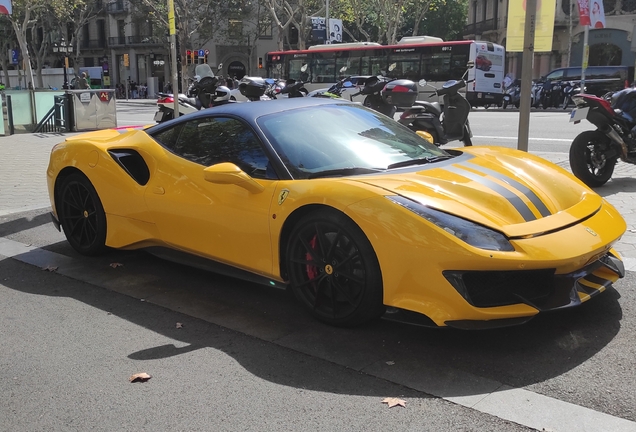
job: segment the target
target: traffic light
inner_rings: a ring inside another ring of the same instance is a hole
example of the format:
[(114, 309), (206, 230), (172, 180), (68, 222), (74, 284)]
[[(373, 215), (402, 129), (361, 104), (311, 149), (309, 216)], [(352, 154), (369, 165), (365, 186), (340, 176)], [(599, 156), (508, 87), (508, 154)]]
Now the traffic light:
[(263, 61), (262, 57), (259, 57), (258, 60), (258, 68), (261, 69), (263, 68)]
[(186, 50), (186, 64), (192, 64), (192, 51), (190, 50)]

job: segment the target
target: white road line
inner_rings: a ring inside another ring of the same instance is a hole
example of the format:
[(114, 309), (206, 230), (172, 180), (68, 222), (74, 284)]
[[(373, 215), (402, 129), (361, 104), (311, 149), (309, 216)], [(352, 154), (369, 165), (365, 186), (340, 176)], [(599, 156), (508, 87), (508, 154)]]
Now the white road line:
[[(569, 139), (547, 138), (534, 138), (530, 137), (529, 140), (536, 141), (551, 141), (566, 142), (571, 143), (573, 139)], [(518, 137), (513, 137), (491, 136), (473, 136), (473, 138), (490, 139), (512, 140), (518, 140)]]
[[(552, 430), (562, 432), (596, 432), (601, 431), (624, 432), (636, 432), (635, 422), (530, 391), (523, 388), (513, 388), (495, 381), (458, 370), (453, 372), (452, 380), (444, 374), (429, 375), (422, 381), (412, 376), (404, 377), (387, 374), (387, 369), (377, 364), (373, 364), (362, 370), (365, 373), (400, 384), (475, 410), (539, 430)], [(1, 237), (0, 238), (0, 256), (10, 257), (21, 262), (43, 268), (50, 266), (58, 266), (57, 273), (84, 282), (99, 286), (99, 275), (95, 281), (81, 269), (72, 265), (76, 259)], [(455, 396), (462, 393), (466, 396)]]
[(28, 206), (17, 208), (10, 209), (6, 209), (4, 210), (0, 209), (0, 217), (5, 216), (11, 215), (12, 214), (25, 212), (30, 211), (50, 209), (50, 204), (43, 203), (40, 205)]

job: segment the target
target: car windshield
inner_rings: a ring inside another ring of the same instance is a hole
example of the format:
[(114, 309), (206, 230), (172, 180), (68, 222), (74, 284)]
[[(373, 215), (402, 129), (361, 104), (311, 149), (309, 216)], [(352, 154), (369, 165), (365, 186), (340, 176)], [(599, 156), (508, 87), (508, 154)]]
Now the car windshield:
[(282, 112), (261, 117), (257, 122), (294, 178), (301, 179), (329, 176), (366, 174), (405, 166), (429, 163), (450, 157), (448, 153), (438, 148), (400, 124), (376, 112), (359, 105), (349, 104), (317, 105), (316, 106)]

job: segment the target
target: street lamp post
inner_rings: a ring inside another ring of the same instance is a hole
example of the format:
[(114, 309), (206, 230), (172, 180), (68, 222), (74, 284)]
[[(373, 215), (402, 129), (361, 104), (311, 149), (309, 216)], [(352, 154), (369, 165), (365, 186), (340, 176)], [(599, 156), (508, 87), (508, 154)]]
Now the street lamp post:
[(63, 89), (69, 89), (69, 85), (68, 81), (67, 70), (69, 67), (68, 55), (73, 53), (73, 46), (66, 43), (64, 38), (62, 38), (59, 44), (53, 44), (53, 53), (60, 53), (64, 55), (64, 71), (63, 69), (64, 78)]

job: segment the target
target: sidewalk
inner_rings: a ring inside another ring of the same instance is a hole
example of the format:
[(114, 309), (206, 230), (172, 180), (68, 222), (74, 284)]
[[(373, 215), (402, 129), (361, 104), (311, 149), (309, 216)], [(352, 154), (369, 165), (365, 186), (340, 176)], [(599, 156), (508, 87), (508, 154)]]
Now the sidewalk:
[[(0, 137), (0, 217), (8, 214), (44, 208), (50, 206), (46, 182), (46, 171), (50, 152), (53, 146), (72, 134), (19, 134), (7, 137)], [(619, 210), (627, 222), (627, 230), (615, 248), (624, 256), (627, 270), (636, 270), (636, 165), (618, 162), (612, 180), (596, 191)], [(531, 152), (569, 170), (568, 153)], [(157, 103), (151, 99), (137, 99), (127, 103), (131, 105)], [(117, 101), (122, 105), (126, 105), (127, 101)]]

